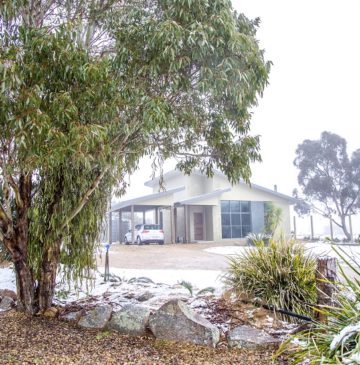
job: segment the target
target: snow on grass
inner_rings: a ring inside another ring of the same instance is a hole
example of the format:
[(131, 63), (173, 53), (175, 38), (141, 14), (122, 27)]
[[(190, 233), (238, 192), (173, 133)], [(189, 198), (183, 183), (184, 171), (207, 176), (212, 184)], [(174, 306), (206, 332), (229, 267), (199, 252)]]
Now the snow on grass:
[(357, 322), (359, 323), (349, 325), (343, 328), (340, 332), (340, 333), (334, 336), (332, 341), (330, 345), (330, 349), (331, 351), (335, 351), (338, 347), (343, 345), (347, 340), (360, 332), (360, 322)]
[[(116, 294), (116, 301), (122, 301), (121, 296), (135, 296), (149, 290), (155, 297), (166, 297), (166, 295), (189, 295), (189, 291), (178, 283), (182, 281), (187, 281), (193, 286), (194, 292), (198, 291), (207, 287), (214, 287), (216, 294), (221, 295), (223, 286), (221, 279), (222, 272), (213, 270), (147, 270), (110, 268), (111, 280), (105, 283), (103, 274), (105, 269), (101, 267), (94, 274), (93, 280), (90, 280), (87, 286), (85, 282), (82, 286), (73, 283), (67, 284), (61, 280), (61, 275), (58, 276), (58, 282), (56, 290), (56, 295), (57, 301), (64, 304), (91, 296), (100, 296)], [(0, 289), (8, 289), (16, 291), (15, 274), (11, 268), (0, 268)], [(134, 278), (146, 278), (150, 279), (148, 283), (145, 279), (144, 282), (134, 280)]]
[[(358, 257), (360, 258), (360, 245), (354, 244), (349, 245), (343, 244), (333, 244), (320, 241), (315, 242), (307, 242), (303, 244), (307, 252), (312, 253), (317, 256), (326, 256), (335, 257), (341, 260), (341, 259), (337, 253), (333, 248), (334, 247), (338, 250), (340, 254), (346, 256), (346, 254), (353, 258)], [(253, 249), (255, 248), (252, 246), (222, 246), (218, 247), (211, 247), (204, 250), (205, 251), (211, 253), (228, 256), (237, 255), (242, 253), (246, 250)]]

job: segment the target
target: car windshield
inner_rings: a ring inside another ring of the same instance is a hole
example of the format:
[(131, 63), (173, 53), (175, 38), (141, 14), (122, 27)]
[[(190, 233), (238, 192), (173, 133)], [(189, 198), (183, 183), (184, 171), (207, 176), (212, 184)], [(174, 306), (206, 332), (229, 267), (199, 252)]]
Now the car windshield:
[(147, 224), (149, 225), (144, 225), (144, 230), (160, 230), (160, 225), (152, 224)]

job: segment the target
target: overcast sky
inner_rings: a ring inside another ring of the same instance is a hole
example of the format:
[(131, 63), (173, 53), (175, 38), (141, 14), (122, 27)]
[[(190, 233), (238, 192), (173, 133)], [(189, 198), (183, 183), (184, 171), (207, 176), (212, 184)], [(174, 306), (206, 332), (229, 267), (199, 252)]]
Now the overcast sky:
[[(350, 152), (360, 147), (359, 128), (360, 115), (359, 102), (360, 68), (360, 0), (354, 0), (311, 0), (292, 1), (286, 0), (233, 0), (233, 7), (251, 18), (260, 17), (261, 23), (258, 33), (260, 44), (266, 51), (266, 58), (274, 63), (270, 76), (270, 84), (265, 91), (263, 98), (259, 100), (259, 105), (254, 111), (252, 122), (252, 133), (261, 135), (261, 147), (263, 162), (253, 166), (252, 182), (271, 188), (277, 183), (279, 191), (290, 195), (297, 182), (297, 171), (293, 165), (297, 145), (305, 139), (317, 139), (324, 130), (336, 133), (346, 138)], [(148, 161), (142, 161), (140, 169), (131, 179), (131, 185), (126, 198), (148, 194), (149, 190), (143, 186), (143, 182), (149, 178), (151, 171)], [(172, 167), (171, 163), (166, 165), (167, 169)]]

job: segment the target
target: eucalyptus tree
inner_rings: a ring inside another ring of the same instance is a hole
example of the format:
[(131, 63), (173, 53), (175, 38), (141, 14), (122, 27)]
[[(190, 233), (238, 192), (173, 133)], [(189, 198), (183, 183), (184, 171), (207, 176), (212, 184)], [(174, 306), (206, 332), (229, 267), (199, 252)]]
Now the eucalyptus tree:
[[(325, 217), (328, 217), (336, 225), (342, 229), (348, 240), (352, 239), (347, 222), (347, 217), (360, 211), (360, 149), (356, 150), (349, 159), (347, 151), (347, 144), (345, 139), (336, 134), (328, 132), (323, 132), (320, 139), (316, 140), (304, 140), (298, 147), (296, 151), (296, 158), (294, 162), (295, 166), (299, 168), (298, 182), (302, 190), (304, 199), (300, 199), (296, 207), (299, 214), (307, 214), (311, 208)], [(299, 193), (294, 189), (294, 195), (299, 199)]]
[(255, 106), (267, 83), (270, 63), (265, 60), (256, 38), (257, 22), (234, 12), (229, 0), (162, 0), (136, 1), (94, 0), (90, 1), (8, 0), (0, 5), (1, 48), (0, 53), (0, 238), (10, 255), (15, 267), (20, 308), (30, 313), (42, 312), (52, 305), (57, 273), (61, 262), (66, 279), (80, 279), (86, 277), (94, 264), (94, 250), (107, 200), (114, 186), (118, 186), (120, 195), (126, 190), (125, 175), (135, 170), (141, 156), (151, 156), (156, 164), (169, 158), (177, 158), (179, 169), (187, 174), (197, 167), (209, 175), (218, 166), (233, 183), (241, 177), (248, 182), (251, 175), (250, 162), (260, 160), (258, 137), (250, 134), (250, 109)]

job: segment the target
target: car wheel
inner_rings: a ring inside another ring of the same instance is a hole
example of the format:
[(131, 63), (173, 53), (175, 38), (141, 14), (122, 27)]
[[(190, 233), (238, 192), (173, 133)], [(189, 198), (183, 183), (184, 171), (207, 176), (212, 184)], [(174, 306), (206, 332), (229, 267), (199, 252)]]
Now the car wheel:
[(138, 245), (142, 245), (142, 242), (140, 236), (138, 236), (137, 239), (137, 243)]
[(126, 236), (125, 235), (124, 240), (125, 245), (129, 245), (129, 242)]
[(159, 245), (164, 245), (164, 241), (159, 241)]

